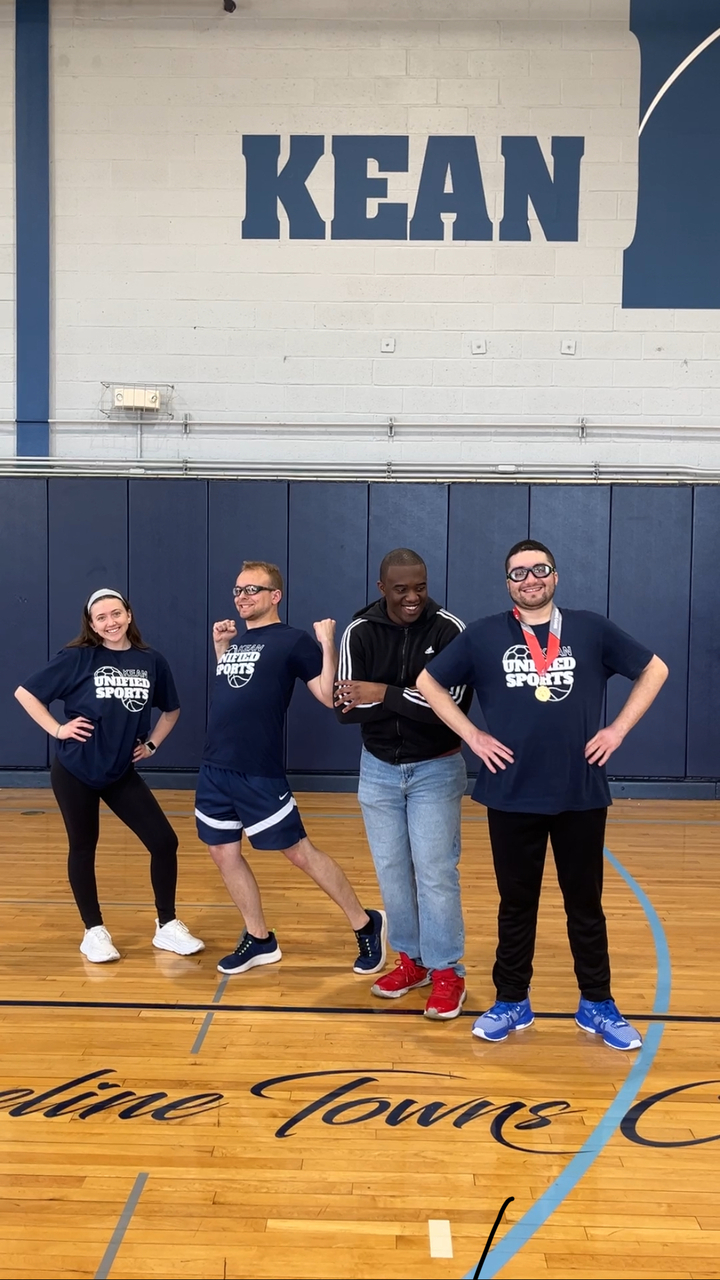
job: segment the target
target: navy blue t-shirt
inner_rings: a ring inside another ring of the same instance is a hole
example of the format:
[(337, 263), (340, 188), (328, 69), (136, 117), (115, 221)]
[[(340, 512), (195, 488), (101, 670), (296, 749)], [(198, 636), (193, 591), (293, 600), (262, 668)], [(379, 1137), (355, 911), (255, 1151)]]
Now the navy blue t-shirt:
[(252, 776), (284, 777), (284, 731), (285, 717), (297, 677), (306, 683), (320, 675), (323, 663), (321, 647), (307, 632), (278, 623), (243, 631), (217, 662), (203, 761)]
[[(490, 734), (514, 752), (514, 762), (493, 774), (482, 762), (472, 797), (478, 802), (503, 811), (553, 814), (569, 810), (599, 809), (612, 803), (604, 767), (589, 764), (584, 757), (585, 746), (598, 730), (607, 680), (615, 673), (635, 680), (652, 660), (653, 653), (601, 615), (586, 611), (562, 610), (561, 652), (544, 678), (538, 677), (519, 624), (510, 611), (475, 621), (427, 666), (428, 673), (444, 687), (467, 683), (475, 688)], [(546, 651), (549, 623), (533, 627), (541, 648)], [(534, 696), (538, 682), (549, 685), (552, 697), (543, 703)]]
[(102, 646), (82, 646), (62, 649), (46, 667), (23, 682), (23, 686), (46, 706), (55, 700), (62, 700), (68, 721), (81, 715), (94, 723), (94, 731), (86, 743), (64, 738), (55, 741), (57, 757), (67, 770), (89, 786), (101, 788), (119, 779), (130, 766), (135, 746), (150, 735), (152, 707), (174, 712), (179, 706), (178, 695), (168, 663), (161, 653), (151, 649), (112, 650)]

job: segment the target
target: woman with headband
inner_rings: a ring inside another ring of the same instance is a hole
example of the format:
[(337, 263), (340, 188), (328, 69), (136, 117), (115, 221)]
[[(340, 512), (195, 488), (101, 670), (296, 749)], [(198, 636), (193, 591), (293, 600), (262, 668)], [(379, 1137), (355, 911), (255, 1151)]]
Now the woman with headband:
[[(15, 696), (26, 711), (55, 741), (56, 754), (51, 767), (51, 782), (69, 838), (68, 878), (86, 930), (79, 949), (90, 962), (101, 963), (121, 958), (103, 921), (97, 893), (95, 859), (99, 833), (99, 804), (101, 799), (141, 841), (150, 853), (150, 873), (157, 911), (154, 947), (185, 956), (205, 948), (175, 916), (178, 838), (148, 786), (135, 771), (135, 765), (151, 757), (172, 730), (179, 716), (179, 701), (167, 659), (144, 643), (124, 595), (105, 587), (93, 593), (84, 607), (80, 634), (45, 667), (16, 690)], [(65, 704), (66, 723), (59, 722), (47, 707), (57, 699)], [(161, 711), (150, 741), (152, 707)]]

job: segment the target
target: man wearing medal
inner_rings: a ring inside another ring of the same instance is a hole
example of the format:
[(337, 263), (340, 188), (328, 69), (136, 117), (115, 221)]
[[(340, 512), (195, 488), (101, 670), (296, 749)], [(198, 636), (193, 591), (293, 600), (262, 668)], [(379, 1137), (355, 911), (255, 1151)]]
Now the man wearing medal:
[[(473, 623), (421, 672), (415, 684), (432, 708), (483, 762), (472, 798), (487, 806), (490, 839), (500, 899), (496, 961), (493, 971), (497, 1002), (473, 1024), (473, 1034), (488, 1041), (501, 1041), (535, 1021), (529, 998), (541, 886), (548, 838), (551, 842), (567, 918), (567, 929), (580, 996), (575, 1022), (616, 1050), (637, 1049), (643, 1041), (638, 1031), (623, 1018), (612, 998), (606, 922), (602, 907), (604, 833), (610, 794), (605, 772), (606, 762), (654, 700), (669, 672), (663, 660), (598, 613), (559, 609), (553, 602), (558, 579), (553, 554), (541, 543), (527, 539), (512, 547), (504, 567), (513, 609)], [(613, 723), (598, 731), (607, 680), (615, 673), (634, 681), (628, 698)], [(474, 687), (490, 732), (475, 727), (447, 693), (448, 687), (465, 684)]]

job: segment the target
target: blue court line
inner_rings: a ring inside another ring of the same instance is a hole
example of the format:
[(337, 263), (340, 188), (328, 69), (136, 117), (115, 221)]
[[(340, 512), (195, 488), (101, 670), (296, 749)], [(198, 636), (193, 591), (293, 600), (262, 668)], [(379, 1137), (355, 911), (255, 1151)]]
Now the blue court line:
[(137, 1176), (104, 1255), (95, 1274), (94, 1280), (106, 1280), (121, 1245), (145, 1184), (149, 1176), (147, 1172), (140, 1172)]
[[(573, 1190), (614, 1135), (624, 1115), (636, 1097), (652, 1067), (665, 1026), (664, 1022), (653, 1022), (648, 1029), (643, 1045), (621, 1089), (585, 1143), (553, 1183), (491, 1251), (486, 1259), (484, 1280), (491, 1280), (527, 1243)], [(656, 987), (652, 1013), (656, 1015), (667, 1014), (671, 985), (671, 968), (669, 950), (663, 927), (655, 909), (643, 889), (606, 847), (605, 858), (625, 881), (640, 903), (650, 927), (656, 954)], [(465, 1274), (464, 1280), (474, 1280), (477, 1267)]]
[[(195, 1041), (190, 1052), (193, 1054), (199, 1053), (215, 1014), (214, 1010), (206, 1013), (205, 1017), (196, 1037)], [(219, 983), (213, 996), (212, 1003), (217, 1005), (222, 998), (228, 982), (228, 977), (226, 974)]]

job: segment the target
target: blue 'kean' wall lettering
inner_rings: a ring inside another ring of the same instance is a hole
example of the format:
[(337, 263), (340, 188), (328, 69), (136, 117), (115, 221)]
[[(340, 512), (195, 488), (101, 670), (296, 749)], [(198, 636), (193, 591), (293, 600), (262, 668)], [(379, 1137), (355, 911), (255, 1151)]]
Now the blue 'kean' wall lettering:
[[(433, 136), (428, 139), (412, 217), (407, 203), (388, 200), (388, 177), (368, 174), (369, 162), (374, 162), (380, 175), (408, 172), (409, 144), (408, 136), (339, 135), (332, 138), (331, 148), (334, 161), (334, 214), (329, 226), (331, 240), (444, 240), (443, 213), (453, 213), (452, 239), (463, 241), (492, 241), (493, 229), (487, 208), (475, 137), (469, 136)], [(553, 173), (549, 169), (536, 137), (503, 137), (501, 146), (505, 164), (504, 214), (499, 231), (500, 240), (530, 241), (529, 210), (531, 203), (547, 241), (578, 241), (580, 169), (584, 148), (583, 137), (556, 137), (552, 138)], [(246, 162), (246, 211), (242, 226), (243, 239), (280, 239), (279, 203), (287, 214), (290, 239), (326, 239), (326, 226), (306, 186), (326, 147), (322, 135), (291, 135), (287, 162), (279, 167), (281, 138), (277, 135), (244, 135), (243, 152)], [(371, 215), (369, 201), (379, 202)]]
[[(387, 177), (368, 177), (368, 160), (376, 160), (380, 174), (392, 172), (406, 172), (408, 168), (408, 138), (404, 136), (335, 136), (332, 140), (332, 149), (335, 163), (335, 209), (331, 227), (331, 239), (340, 240), (407, 239), (407, 204), (387, 201), (388, 189)], [(376, 213), (371, 217), (366, 213), (370, 199), (379, 201)]]
[[(475, 138), (466, 136), (448, 137), (435, 136), (428, 139), (424, 162), (417, 193), (414, 216), (410, 221), (410, 240), (444, 240), (444, 226), (441, 215), (444, 211), (456, 214), (453, 230), (453, 239), (473, 241), (492, 240), (493, 228), (488, 214)], [(445, 190), (449, 177), (451, 192)]]
[(294, 136), (291, 140), (290, 156), (282, 169), (278, 172), (281, 138), (275, 135), (245, 135), (243, 139), (243, 153), (245, 157), (248, 177), (246, 199), (246, 212), (242, 227), (243, 239), (279, 239), (280, 229), (277, 209), (278, 201), (283, 205), (289, 218), (291, 239), (324, 239), (325, 225), (305, 185), (311, 173), (324, 151), (324, 140), (322, 136)]
[(537, 138), (520, 136), (502, 138), (502, 153), (505, 159), (504, 215), (500, 225), (500, 239), (506, 241), (530, 241), (531, 235), (528, 219), (528, 201), (532, 201), (538, 219), (548, 241), (578, 241), (580, 163), (584, 152), (584, 139), (580, 137), (553, 137), (554, 179), (550, 177)]
[(630, 25), (640, 44), (642, 62), (640, 98), (638, 204), (635, 236), (624, 257), (623, 300), (624, 308), (720, 308), (720, 4), (711, 0), (632, 0)]

